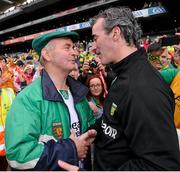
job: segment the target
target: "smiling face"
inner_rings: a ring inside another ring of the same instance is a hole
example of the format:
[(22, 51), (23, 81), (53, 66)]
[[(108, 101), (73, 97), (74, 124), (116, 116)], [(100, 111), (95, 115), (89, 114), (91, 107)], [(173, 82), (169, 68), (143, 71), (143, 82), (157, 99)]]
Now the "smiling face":
[(98, 78), (95, 78), (91, 79), (89, 83), (90, 91), (92, 95), (93, 96), (97, 97), (100, 96), (103, 90), (102, 84), (100, 79)]
[(168, 65), (168, 59), (171, 58), (169, 54), (168, 53), (167, 49), (164, 49), (164, 50), (160, 56), (160, 60), (164, 66)]
[(108, 33), (104, 30), (104, 20), (103, 18), (99, 18), (93, 26), (92, 28), (92, 32), (94, 43), (93, 41), (93, 46), (100, 58), (102, 63), (103, 64), (105, 65), (110, 63), (113, 62), (113, 57), (114, 57), (112, 49), (114, 44), (112, 36), (113, 35), (112, 32)]
[(47, 47), (45, 48), (44, 52), (42, 51), (44, 57), (47, 62), (48, 63), (55, 68), (66, 71), (70, 72), (71, 71), (75, 68), (76, 50), (75, 52), (74, 47), (72, 40), (69, 38), (58, 38), (49, 42)]

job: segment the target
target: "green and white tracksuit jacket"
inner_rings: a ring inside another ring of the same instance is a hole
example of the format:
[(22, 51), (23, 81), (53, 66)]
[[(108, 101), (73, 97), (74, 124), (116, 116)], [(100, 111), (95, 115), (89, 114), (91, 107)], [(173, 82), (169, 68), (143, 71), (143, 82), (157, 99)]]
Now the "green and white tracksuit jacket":
[[(78, 163), (77, 151), (74, 142), (68, 138), (70, 134), (70, 126), (71, 124), (69, 111), (61, 96), (55, 87), (47, 72), (44, 70), (41, 77), (36, 80), (17, 95), (8, 113), (5, 130), (5, 142), (7, 154), (7, 160), (12, 168), (18, 170), (25, 170), (29, 169), (34, 170), (61, 170), (57, 163), (58, 160), (63, 160), (72, 164), (77, 165)], [(87, 101), (86, 96), (89, 90), (84, 85), (70, 77), (68, 77), (67, 81), (74, 100), (75, 109), (78, 115), (81, 133), (85, 132), (89, 126), (95, 123), (95, 119)]]

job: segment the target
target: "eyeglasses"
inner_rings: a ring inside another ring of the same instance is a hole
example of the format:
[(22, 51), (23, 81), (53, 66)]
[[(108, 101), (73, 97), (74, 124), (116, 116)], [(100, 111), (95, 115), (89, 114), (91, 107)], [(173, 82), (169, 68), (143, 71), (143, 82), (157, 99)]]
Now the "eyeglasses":
[(91, 90), (92, 89), (97, 88), (99, 88), (103, 85), (99, 84), (95, 84), (97, 85), (91, 84), (93, 85), (90, 85)]

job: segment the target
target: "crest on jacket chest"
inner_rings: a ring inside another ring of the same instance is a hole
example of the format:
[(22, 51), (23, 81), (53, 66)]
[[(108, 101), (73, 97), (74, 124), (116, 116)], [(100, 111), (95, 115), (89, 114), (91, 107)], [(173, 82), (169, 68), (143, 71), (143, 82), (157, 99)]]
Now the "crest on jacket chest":
[(61, 139), (63, 134), (62, 125), (61, 123), (52, 123), (52, 127), (53, 133), (56, 138)]

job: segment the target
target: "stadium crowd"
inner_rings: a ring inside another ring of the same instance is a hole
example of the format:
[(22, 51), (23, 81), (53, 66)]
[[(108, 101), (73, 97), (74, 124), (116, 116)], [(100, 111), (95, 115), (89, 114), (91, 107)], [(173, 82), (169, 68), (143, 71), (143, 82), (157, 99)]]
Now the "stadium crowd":
[[(0, 58), (0, 103), (1, 112), (0, 113), (0, 170), (7, 170), (8, 166), (6, 159), (6, 151), (4, 138), (5, 132), (5, 126), (7, 114), (13, 102), (14, 98), (30, 85), (43, 75), (43, 71), (44, 67), (40, 61), (39, 62), (40, 56), (33, 50), (32, 50), (26, 54), (13, 56), (1, 55)], [(70, 77), (80, 82), (88, 88), (87, 100), (92, 111), (95, 119), (97, 120), (101, 118), (103, 114), (103, 109), (106, 98), (109, 90), (111, 86), (115, 79), (115, 76), (109, 65), (103, 65), (100, 58), (96, 55), (94, 51), (94, 47), (92, 42), (89, 42), (85, 48), (82, 43), (75, 43), (73, 47), (74, 51), (76, 55), (76, 63), (73, 70), (69, 74)], [(174, 94), (175, 104), (174, 121), (180, 141), (180, 45), (163, 45), (162, 40), (168, 36), (160, 36), (153, 40), (153, 41), (148, 37), (139, 43), (139, 47), (144, 48), (146, 51), (149, 63), (159, 72), (166, 84), (170, 86)], [(65, 92), (60, 94), (67, 94)]]

